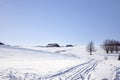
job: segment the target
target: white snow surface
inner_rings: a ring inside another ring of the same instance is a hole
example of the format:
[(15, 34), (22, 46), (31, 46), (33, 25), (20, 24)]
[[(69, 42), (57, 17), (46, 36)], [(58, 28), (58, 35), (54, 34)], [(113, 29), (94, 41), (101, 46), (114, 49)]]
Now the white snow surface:
[(0, 46), (0, 80), (120, 80), (120, 61), (117, 60), (118, 56), (119, 55), (115, 53), (113, 54), (106, 54), (98, 45), (96, 48), (96, 52), (93, 53), (93, 55), (88, 55), (90, 54), (86, 51), (86, 47), (84, 46), (66, 47), (55, 48), (41, 47), (18, 47), (4, 46)]

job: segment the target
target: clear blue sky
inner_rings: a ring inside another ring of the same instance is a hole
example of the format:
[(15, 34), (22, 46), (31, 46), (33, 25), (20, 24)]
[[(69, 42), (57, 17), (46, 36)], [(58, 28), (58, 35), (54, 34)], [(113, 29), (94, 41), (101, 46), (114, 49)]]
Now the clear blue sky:
[(15, 45), (21, 44), (20, 45), (24, 44), (25, 45), (29, 44), (34, 45), (44, 45), (48, 43), (55, 42), (56, 42), (63, 45), (64, 44), (77, 44), (81, 45), (86, 44), (90, 41), (93, 40), (96, 44), (100, 44), (103, 40), (108, 39), (113, 39), (120, 40), (120, 0), (0, 0), (0, 41), (10, 44)]

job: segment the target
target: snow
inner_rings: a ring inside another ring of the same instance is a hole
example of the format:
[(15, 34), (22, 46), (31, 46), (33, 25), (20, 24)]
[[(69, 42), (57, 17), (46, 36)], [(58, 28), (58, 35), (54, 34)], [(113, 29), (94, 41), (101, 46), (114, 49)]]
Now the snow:
[(118, 58), (118, 54), (106, 54), (104, 50), (102, 50), (100, 46), (96, 46), (96, 51), (95, 53), (94, 51), (92, 56), (90, 55), (89, 54), (86, 50), (86, 46), (82, 46), (68, 47), (60, 47), (62, 48), (54, 47), (49, 48), (45, 47), (27, 47), (29, 46), (25, 47), (26, 48), (37, 50), (40, 50), (54, 53), (61, 54), (69, 56), (72, 56), (77, 57), (81, 59), (87, 59), (91, 60), (89, 59), (103, 60), (106, 58), (109, 60), (114, 59), (112, 60), (116, 59), (115, 60)]
[(92, 54), (94, 55), (88, 55), (90, 54), (86, 51), (86, 47), (84, 46), (66, 47), (55, 48), (39, 47), (20, 47), (4, 46), (0, 46), (0, 80), (105, 80), (103, 79), (110, 80), (120, 80), (120, 61), (117, 60), (118, 56), (118, 54), (106, 54), (98, 45), (96, 48), (97, 51)]
[[(117, 67), (120, 67), (120, 62), (116, 60), (105, 60), (107, 61), (102, 61), (102, 62), (98, 64), (98, 67), (97, 65), (95, 69), (92, 73), (91, 71), (91, 75), (90, 80), (95, 80), (93, 79), (99, 80), (106, 79), (110, 80), (108, 79), (113, 80), (114, 80), (116, 75), (116, 71)], [(119, 77), (120, 77), (120, 76), (119, 75)]]
[[(4, 68), (8, 69), (6, 68), (20, 69), (25, 70), (23, 69), (27, 70), (26, 69), (28, 70), (33, 69), (38, 69), (35, 71), (40, 71), (42, 73), (46, 73), (47, 71), (51, 71), (56, 69), (56, 72), (60, 67), (60, 69), (65, 67), (69, 67), (72, 63), (72, 65), (79, 63), (74, 61), (77, 59), (73, 57), (68, 57), (61, 55), (57, 55), (52, 53), (41, 51), (32, 50), (28, 50), (23, 48), (7, 47), (4, 46), (0, 48), (0, 61), (1, 63), (0, 68)], [(66, 64), (68, 65), (65, 65)], [(39, 69), (41, 70), (38, 70)]]

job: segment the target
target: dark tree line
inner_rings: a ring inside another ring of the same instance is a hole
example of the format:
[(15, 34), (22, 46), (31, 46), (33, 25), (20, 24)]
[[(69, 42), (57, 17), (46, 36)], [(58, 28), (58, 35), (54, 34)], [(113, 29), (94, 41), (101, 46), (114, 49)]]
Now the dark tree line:
[(102, 47), (106, 52), (106, 53), (110, 53), (108, 52), (113, 53), (115, 50), (117, 54), (120, 49), (120, 42), (116, 40), (108, 40), (108, 39), (104, 41)]
[[(113, 53), (115, 51), (117, 54), (120, 50), (120, 42), (116, 40), (107, 40), (109, 39), (105, 40), (101, 46), (102, 46), (102, 48), (107, 52), (105, 53), (110, 53), (108, 52)], [(94, 43), (92, 41), (88, 43), (90, 44), (87, 45), (87, 50), (90, 54), (91, 56), (92, 54), (92, 53), (96, 51), (95, 48)], [(120, 53), (118, 56), (118, 60), (120, 60)]]

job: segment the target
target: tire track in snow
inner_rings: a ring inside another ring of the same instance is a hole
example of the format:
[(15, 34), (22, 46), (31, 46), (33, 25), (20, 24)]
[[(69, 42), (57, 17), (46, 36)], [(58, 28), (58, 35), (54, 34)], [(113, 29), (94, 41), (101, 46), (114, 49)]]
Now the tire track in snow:
[(92, 61), (89, 61), (85, 63), (75, 66), (62, 72), (60, 72), (56, 74), (46, 77), (45, 80), (78, 80), (79, 79), (80, 80), (89, 79), (89, 74), (90, 76), (89, 72), (90, 72), (95, 69), (95, 68), (100, 61), (90, 60)]
[(72, 77), (67, 79), (68, 80), (75, 80), (80, 79), (84, 80), (89, 72), (93, 70), (96, 66), (97, 63), (93, 64), (90, 64), (90, 66), (86, 65), (82, 70), (79, 70), (79, 71), (76, 75)]
[(113, 80), (120, 80), (120, 69), (119, 67), (116, 71), (116, 78)]

